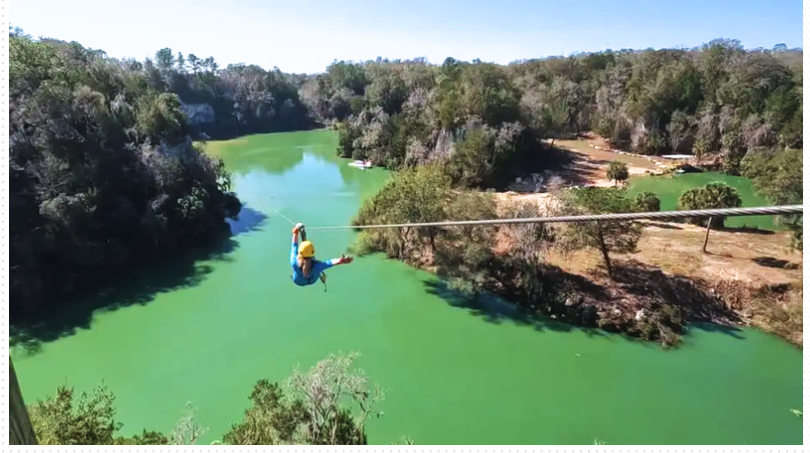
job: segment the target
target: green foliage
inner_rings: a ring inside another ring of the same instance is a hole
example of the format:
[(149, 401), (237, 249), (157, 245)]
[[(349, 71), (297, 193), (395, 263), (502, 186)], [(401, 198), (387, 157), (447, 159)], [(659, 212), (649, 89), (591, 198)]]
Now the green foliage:
[[(757, 146), (802, 146), (802, 132), (800, 67), (787, 66), (775, 51), (744, 51), (736, 40), (716, 40), (696, 50), (672, 49), (592, 53), (517, 62), (504, 67), (478, 61), (462, 62), (449, 58), (439, 66), (429, 66), (423, 60), (355, 63), (336, 62), (326, 73), (309, 80), (301, 93), (313, 93), (306, 102), (316, 116), (323, 119), (350, 119), (351, 129), (342, 135), (340, 156), (371, 159), (394, 170), (406, 163), (410, 166), (448, 160), (454, 180), (470, 186), (497, 186), (525, 171), (526, 158), (540, 156), (550, 158), (530, 136), (558, 137), (594, 129), (617, 146), (628, 147), (639, 153), (693, 152), (701, 157), (720, 154), (724, 171), (737, 175), (742, 155)], [(349, 99), (364, 98), (349, 107)], [(450, 134), (452, 146), (448, 146), (446, 133)], [(388, 117), (374, 113), (377, 108)]]
[(626, 181), (629, 177), (629, 172), (627, 164), (623, 162), (619, 161), (612, 161), (609, 165), (607, 171), (607, 175), (608, 179), (616, 182), (617, 183)]
[[(794, 204), (803, 204), (803, 150), (797, 149), (787, 149), (782, 151), (770, 152), (756, 151), (748, 153), (741, 163), (742, 175), (752, 180), (756, 190), (777, 205)], [(786, 225), (793, 233), (793, 246), (799, 250), (803, 248), (803, 215), (779, 216), (780, 222)]]
[[(690, 210), (717, 209), (734, 208), (742, 206), (742, 201), (737, 190), (733, 187), (722, 183), (710, 183), (705, 186), (691, 189), (684, 192), (679, 199), (678, 204), (679, 209)], [(717, 216), (712, 219), (712, 226), (722, 228), (725, 223), (725, 217)], [(688, 221), (705, 225), (708, 219), (689, 219)]]
[[(172, 94), (185, 104), (210, 105), (214, 118), (189, 117), (188, 130), (219, 136), (308, 128), (314, 119), (324, 122), (348, 120), (353, 125), (341, 142), (341, 156), (372, 159), (395, 170), (408, 161), (407, 150), (429, 150), (411, 155), (410, 164), (419, 164), (449, 158), (447, 147), (436, 142), (440, 131), (451, 131), (454, 143), (467, 140), (468, 132), (481, 126), (500, 131), (504, 124), (516, 123), (538, 136), (557, 137), (593, 129), (619, 146), (629, 146), (640, 153), (657, 154), (672, 150), (706, 155), (725, 151), (726, 171), (736, 174), (740, 158), (753, 146), (753, 137), (767, 138), (768, 146), (802, 147), (801, 65), (792, 64), (796, 51), (783, 49), (745, 51), (737, 40), (715, 40), (697, 49), (621, 50), (521, 61), (505, 66), (478, 61), (464, 62), (449, 58), (440, 65), (429, 65), (424, 59), (356, 62), (335, 61), (321, 74), (310, 76), (281, 73), (277, 68), (267, 71), (255, 65), (235, 64), (221, 70), (212, 58), (186, 57), (165, 47), (144, 62), (107, 60), (125, 69), (122, 75), (128, 90), (149, 91), (153, 100), (138, 108), (148, 119), (141, 127), (152, 131), (161, 121), (167, 134), (178, 118), (155, 114), (157, 100), (164, 94)], [(72, 61), (81, 64), (101, 54), (57, 41), (24, 56), (12, 52), (12, 72), (25, 65), (29, 80), (40, 78), (33, 63), (48, 61), (58, 46), (71, 52)], [(468, 153), (464, 167), (474, 175), (489, 173), (506, 177), (515, 162), (505, 159), (495, 164), (481, 147), (490, 151), (500, 147), (474, 139), (463, 148), (480, 162), (470, 163)], [(537, 155), (541, 150), (522, 133), (509, 147), (520, 155)], [(357, 121), (352, 120), (377, 109), (386, 114), (385, 121)], [(10, 33), (11, 39), (31, 41), (20, 30)], [(757, 127), (741, 130), (746, 122)]]
[[(363, 372), (351, 368), (359, 354), (353, 353), (346, 355), (331, 355), (320, 361), (305, 374), (295, 370), (283, 389), (281, 385), (262, 379), (256, 383), (249, 397), (251, 404), (241, 421), (232, 425), (221, 443), (239, 445), (366, 445), (365, 425), (369, 418), (379, 418), (383, 414), (374, 410), (375, 405), (384, 399), (384, 390), (378, 386), (371, 388)], [(115, 397), (103, 383), (90, 394), (83, 393), (76, 399), (72, 388), (60, 385), (55, 396), (35, 403), (28, 408), (32, 425), (39, 444), (46, 445), (194, 445), (206, 431), (195, 421), (193, 408), (187, 404), (187, 413), (178, 422), (168, 437), (156, 431), (146, 431), (131, 437), (115, 436), (123, 425), (116, 420)], [(408, 438), (405, 443), (413, 444)]]
[[(354, 221), (356, 225), (392, 223), (394, 224), (432, 222), (441, 221), (446, 217), (445, 206), (450, 194), (450, 180), (441, 167), (433, 165), (404, 170), (395, 174), (381, 189), (376, 195), (364, 201)], [(361, 234), (366, 242), (375, 244), (375, 249), (383, 251), (390, 257), (405, 259), (413, 247), (420, 247), (427, 244), (435, 248), (435, 237), (437, 233), (435, 228), (403, 228), (399, 230), (393, 229), (368, 230)]]
[[(612, 268), (609, 256), (609, 252), (620, 253), (628, 253), (634, 251), (643, 231), (642, 226), (636, 222), (630, 221), (619, 222), (583, 222), (571, 223), (562, 228), (562, 237), (559, 242), (563, 250), (574, 250), (582, 248), (594, 248), (601, 252), (608, 274), (612, 274)], [(605, 214), (630, 212), (634, 210), (633, 202), (626, 197), (625, 189), (596, 187), (592, 187), (570, 189), (563, 197), (564, 208), (569, 215)]]
[(91, 394), (82, 393), (75, 402), (74, 389), (61, 385), (57, 390), (56, 396), (37, 402), (29, 407), (29, 413), (32, 425), (39, 444), (46, 445), (168, 445), (170, 440), (158, 432), (144, 430), (142, 434), (127, 438), (114, 435), (123, 425), (115, 419), (116, 412), (113, 405), (115, 396), (102, 384)]
[(493, 172), (493, 162), (496, 157), (493, 140), (482, 130), (473, 130), (467, 135), (463, 141), (457, 143), (455, 152), (452, 157), (449, 168), (451, 174), (456, 180), (460, 180), (464, 185), (473, 186), (481, 183)]
[(264, 379), (258, 381), (250, 395), (251, 405), (246, 411), (243, 421), (233, 425), (223, 438), (223, 443), (237, 445), (285, 445), (293, 444), (316, 445), (366, 445), (365, 423), (369, 417), (378, 417), (382, 414), (373, 411), (374, 405), (383, 399), (384, 393), (380, 387), (369, 390), (367, 378), (362, 372), (349, 370), (359, 354), (350, 354), (346, 356), (329, 356), (303, 374), (296, 370), (287, 383), (286, 392), (277, 384), (273, 384)]
[(156, 65), (140, 65), (110, 59), (100, 52), (56, 41), (38, 42), (18, 35), (10, 38), (9, 98), (11, 241), (10, 307), (16, 313), (36, 314), (40, 306), (119, 274), (137, 263), (184, 252), (228, 230), (225, 218), (237, 215), (241, 205), (229, 188), (230, 180), (222, 162), (208, 157), (193, 146), (179, 95), (158, 90), (153, 84), (171, 84), (168, 72), (174, 61), (170, 49), (160, 50)]
[[(492, 250), (495, 244), (494, 238), (498, 227), (477, 225), (449, 228), (441, 232), (441, 240), (436, 248), (435, 258), (436, 274), (448, 281), (450, 287), (468, 297), (474, 297), (486, 291), (492, 275), (495, 257)], [(448, 220), (484, 220), (497, 218), (494, 201), (491, 195), (487, 193), (462, 192), (454, 194), (451, 202), (447, 205), (445, 215)]]
[(681, 341), (680, 335), (682, 332), (684, 323), (683, 314), (680, 308), (676, 306), (659, 302), (654, 302), (646, 311), (645, 315), (638, 319), (630, 332), (645, 340), (658, 340), (663, 345), (667, 347), (673, 346), (677, 344)]
[(638, 193), (633, 201), (633, 203), (636, 212), (655, 212), (660, 211), (661, 201), (653, 192), (645, 191), (645, 192)]
[(263, 378), (256, 383), (249, 398), (252, 404), (245, 412), (244, 419), (239, 423), (232, 425), (231, 429), (223, 435), (223, 443), (237, 445), (276, 445), (291, 440), (298, 426), (306, 420), (307, 414), (302, 401), (298, 400), (290, 401), (285, 401), (282, 389), (279, 384), (271, 383)]

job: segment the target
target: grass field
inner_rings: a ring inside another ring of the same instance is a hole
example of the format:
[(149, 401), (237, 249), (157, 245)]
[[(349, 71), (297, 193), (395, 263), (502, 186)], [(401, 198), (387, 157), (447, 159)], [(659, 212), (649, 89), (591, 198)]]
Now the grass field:
[[(661, 211), (676, 210), (679, 197), (688, 189), (703, 186), (711, 182), (721, 182), (736, 188), (742, 200), (742, 207), (756, 207), (773, 205), (765, 198), (757, 195), (751, 181), (745, 178), (717, 173), (707, 172), (705, 173), (689, 173), (677, 175), (653, 176), (642, 176), (630, 178), (628, 194), (633, 196), (643, 191), (649, 191), (654, 193), (661, 199)], [(728, 218), (725, 224), (730, 227), (749, 227), (767, 230), (776, 230), (772, 216), (748, 216)]]

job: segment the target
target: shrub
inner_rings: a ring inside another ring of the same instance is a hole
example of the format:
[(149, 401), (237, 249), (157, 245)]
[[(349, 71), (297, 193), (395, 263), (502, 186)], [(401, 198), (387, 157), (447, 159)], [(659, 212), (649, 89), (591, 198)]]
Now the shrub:
[(638, 212), (656, 212), (660, 211), (660, 207), (661, 201), (654, 193), (647, 191), (637, 194), (633, 202), (634, 209)]
[[(718, 209), (735, 208), (742, 206), (742, 201), (737, 190), (732, 187), (722, 183), (710, 183), (703, 187), (689, 189), (682, 194), (678, 203), (679, 209), (688, 210)], [(722, 216), (715, 216), (712, 221), (712, 226), (722, 228), (726, 218)], [(708, 219), (703, 218), (699, 219), (693, 218), (686, 221), (703, 225), (707, 225)]]

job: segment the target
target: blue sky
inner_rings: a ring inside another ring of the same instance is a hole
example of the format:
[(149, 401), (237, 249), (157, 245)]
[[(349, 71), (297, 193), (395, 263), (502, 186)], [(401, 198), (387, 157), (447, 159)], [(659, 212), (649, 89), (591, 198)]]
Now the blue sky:
[(84, 46), (105, 50), (110, 56), (144, 58), (164, 47), (201, 57), (213, 56), (223, 68), (229, 63), (254, 63), (266, 68), (276, 66), (287, 72), (321, 72), (333, 59), (366, 60), (380, 56), (393, 59), (423, 56), (438, 64), (448, 56), (464, 60), (478, 59), (503, 63), (519, 59), (614, 48), (692, 47), (719, 37), (739, 39), (745, 47), (772, 47), (776, 42), (802, 48), (802, 0), (625, 0), (605, 1), (563, 0), (411, 0), (396, 2), (365, 0), (333, 1), (313, 0), (23, 0), (15, 0), (9, 7), (10, 25), (22, 27), (29, 35), (79, 41)]

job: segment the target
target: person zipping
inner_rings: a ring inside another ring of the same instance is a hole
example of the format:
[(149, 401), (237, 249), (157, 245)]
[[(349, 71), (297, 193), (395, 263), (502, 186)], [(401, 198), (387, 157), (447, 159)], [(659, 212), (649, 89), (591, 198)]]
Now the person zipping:
[[(290, 258), (290, 262), (293, 271), (292, 278), (293, 282), (299, 286), (307, 286), (315, 284), (320, 279), (324, 284), (324, 289), (326, 292), (326, 274), (323, 272), (328, 268), (338, 265), (351, 263), (354, 259), (350, 256), (341, 255), (341, 257), (326, 261), (320, 261), (315, 259), (315, 249), (313, 243), (307, 240), (306, 235), (305, 228), (302, 223), (298, 223), (292, 230), (293, 234)], [(300, 232), (303, 241), (299, 245), (298, 238)]]

